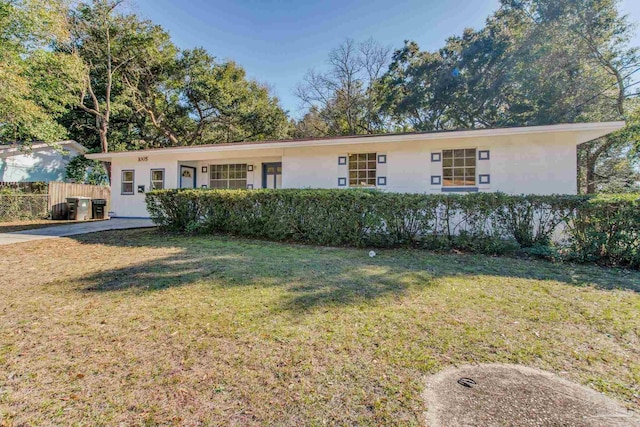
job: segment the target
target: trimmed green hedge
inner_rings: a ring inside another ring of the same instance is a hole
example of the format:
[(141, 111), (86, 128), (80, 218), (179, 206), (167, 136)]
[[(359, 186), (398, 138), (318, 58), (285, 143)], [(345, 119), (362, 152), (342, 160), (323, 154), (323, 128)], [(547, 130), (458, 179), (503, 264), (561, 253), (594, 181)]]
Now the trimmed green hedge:
[(640, 268), (640, 195), (614, 195), (612, 196), (601, 196), (588, 200), (587, 203), (582, 204), (568, 223), (570, 239), (571, 257), (583, 262), (594, 262), (628, 266), (636, 269)]
[(540, 196), (530, 195), (514, 196), (497, 193), (481, 193), (465, 195), (427, 195), (390, 193), (367, 190), (197, 190), (154, 190), (146, 195), (147, 206), (153, 220), (165, 229), (193, 233), (225, 232), (236, 235), (282, 241), (293, 241), (324, 245), (368, 247), (386, 247), (409, 246), (433, 249), (456, 249), (473, 252), (498, 254), (516, 250), (523, 250), (541, 256), (640, 268), (640, 200), (638, 196), (598, 198), (579, 196)]

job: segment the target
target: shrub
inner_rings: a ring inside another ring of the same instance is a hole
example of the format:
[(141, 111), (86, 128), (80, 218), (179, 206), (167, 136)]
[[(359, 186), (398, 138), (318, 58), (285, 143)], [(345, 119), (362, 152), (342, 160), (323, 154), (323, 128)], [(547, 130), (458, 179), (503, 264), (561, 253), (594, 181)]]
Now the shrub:
[(84, 155), (77, 155), (68, 162), (65, 173), (65, 178), (73, 182), (94, 185), (108, 185), (109, 181), (107, 172), (104, 166), (100, 161), (87, 159)]
[(32, 219), (41, 219), (48, 217), (48, 196), (45, 194), (35, 194), (16, 192), (6, 190), (0, 190), (0, 222), (4, 221), (8, 221)]
[(509, 195), (498, 193), (480, 193), (465, 195), (430, 195), (389, 193), (372, 190), (322, 190), (300, 189), (274, 190), (196, 190), (166, 190), (149, 192), (146, 196), (147, 206), (153, 220), (165, 229), (191, 233), (223, 232), (243, 236), (283, 241), (294, 241), (321, 245), (386, 247), (409, 246), (440, 250), (457, 249), (472, 252), (498, 254), (519, 250), (537, 256), (555, 259), (562, 257), (573, 260), (629, 266), (636, 268), (640, 267), (640, 203), (637, 197), (612, 197)]
[(573, 218), (568, 224), (568, 232), (571, 241), (569, 256), (576, 260), (584, 262), (596, 262), (611, 265), (629, 266), (633, 268), (640, 268), (640, 195), (613, 195), (611, 196), (600, 196), (589, 200), (580, 207)]
[(505, 231), (515, 239), (522, 248), (529, 248), (546, 246), (551, 243), (553, 234), (559, 226), (569, 220), (580, 206), (582, 206), (589, 198), (582, 196), (574, 196), (560, 195), (548, 196), (526, 195), (504, 196), (501, 201), (501, 207), (497, 212), (499, 225), (504, 227)]

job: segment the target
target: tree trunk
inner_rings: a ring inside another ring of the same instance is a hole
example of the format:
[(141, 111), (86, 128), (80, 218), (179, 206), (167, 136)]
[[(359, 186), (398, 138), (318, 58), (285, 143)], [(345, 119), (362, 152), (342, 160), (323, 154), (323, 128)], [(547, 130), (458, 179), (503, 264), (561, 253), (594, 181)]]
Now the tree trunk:
[(588, 154), (586, 161), (586, 190), (587, 194), (595, 194), (597, 189), (596, 184), (596, 177), (595, 170), (597, 157), (594, 158), (594, 156)]
[(99, 136), (101, 147), (101, 149), (103, 153), (107, 153), (108, 151), (108, 137), (107, 139), (108, 131), (108, 125), (103, 119), (99, 130)]
[(586, 149), (583, 144), (577, 147), (576, 154), (576, 186), (578, 194), (582, 194), (585, 190), (584, 185), (584, 152)]
[(111, 181), (112, 173), (111, 162), (107, 162), (106, 161), (102, 162), (103, 165), (107, 174), (108, 180), (111, 185), (112, 179)]
[(607, 152), (612, 147), (616, 140), (610, 136), (606, 136), (588, 143), (588, 144), (592, 144), (587, 147), (585, 166), (586, 170), (586, 184), (587, 194), (594, 194), (597, 190), (597, 185), (596, 180), (597, 176), (596, 171), (596, 165), (601, 156)]

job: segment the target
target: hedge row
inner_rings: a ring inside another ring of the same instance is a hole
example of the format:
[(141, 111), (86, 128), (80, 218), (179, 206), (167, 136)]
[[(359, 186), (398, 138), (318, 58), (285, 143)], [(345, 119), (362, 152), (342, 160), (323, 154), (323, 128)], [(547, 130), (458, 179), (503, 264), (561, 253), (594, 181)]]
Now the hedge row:
[(433, 249), (455, 249), (483, 253), (502, 253), (513, 250), (525, 250), (539, 255), (639, 268), (640, 264), (640, 200), (637, 196), (598, 198), (582, 196), (542, 196), (530, 195), (514, 196), (497, 193), (482, 193), (466, 195), (426, 195), (389, 193), (361, 190), (164, 190), (146, 193), (147, 206), (153, 220), (164, 228), (180, 232), (201, 233), (221, 232), (280, 241), (295, 241), (323, 245), (370, 247), (393, 247), (405, 245)]

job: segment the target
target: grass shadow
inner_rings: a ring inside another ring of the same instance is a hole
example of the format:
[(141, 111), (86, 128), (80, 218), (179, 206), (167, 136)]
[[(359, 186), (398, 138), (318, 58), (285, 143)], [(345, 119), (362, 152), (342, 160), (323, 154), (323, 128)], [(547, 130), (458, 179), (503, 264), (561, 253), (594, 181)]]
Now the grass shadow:
[[(390, 265), (362, 257), (362, 251), (311, 247), (219, 237), (214, 239), (177, 237), (148, 231), (126, 233), (131, 237), (138, 234), (142, 240), (133, 239), (117, 240), (104, 239), (109, 233), (94, 234), (75, 238), (84, 243), (115, 244), (130, 247), (134, 246), (172, 249), (175, 253), (139, 263), (99, 272), (79, 278), (75, 283), (82, 292), (105, 292), (129, 290), (136, 292), (155, 291), (202, 282), (208, 282), (217, 287), (283, 287), (290, 296), (286, 304), (289, 309), (296, 310), (325, 305), (337, 305), (371, 301), (388, 294), (402, 294), (409, 282), (427, 284), (432, 278), (419, 271), (410, 271), (402, 267), (393, 270)], [(147, 241), (147, 237), (156, 237), (153, 242)]]
[(319, 247), (268, 242), (222, 236), (187, 237), (162, 233), (156, 230), (130, 230), (99, 233), (74, 237), (82, 243), (145, 248), (171, 249), (173, 253), (148, 261), (99, 272), (83, 277), (77, 281), (78, 288), (86, 292), (103, 292), (129, 290), (144, 292), (204, 282), (220, 287), (257, 286), (285, 288), (288, 296), (284, 304), (288, 310), (307, 310), (318, 306), (372, 303), (381, 297), (391, 295), (402, 295), (410, 286), (432, 286), (435, 278), (454, 276), (491, 276), (497, 278), (514, 278), (555, 281), (576, 286), (595, 286), (602, 289), (625, 289), (640, 293), (640, 272), (583, 265), (555, 264), (545, 261), (469, 255), (443, 254), (407, 249), (383, 250), (374, 258), (368, 257), (368, 250)]

